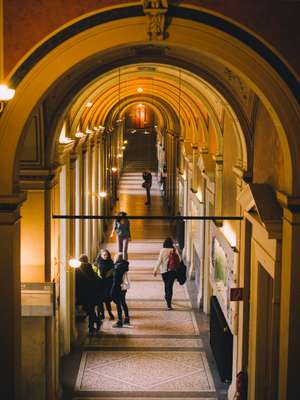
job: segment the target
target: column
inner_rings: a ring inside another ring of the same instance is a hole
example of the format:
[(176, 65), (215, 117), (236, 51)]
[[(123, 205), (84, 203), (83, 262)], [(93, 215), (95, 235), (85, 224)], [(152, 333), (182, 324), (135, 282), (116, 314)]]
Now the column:
[(197, 184), (198, 184), (197, 179), (198, 161), (198, 147), (196, 144), (192, 144), (192, 176), (191, 185), (191, 189), (193, 193), (196, 193), (198, 189)]
[(300, 204), (299, 197), (294, 204), (287, 204), (293, 202), (286, 198), (283, 219), (282, 263), (281, 270), (281, 296), (280, 319), (279, 366), (279, 392), (278, 399), (293, 399), (300, 398), (299, 372), (300, 354), (300, 343), (299, 339), (300, 325), (300, 315), (299, 311), (300, 297), (300, 270), (299, 266), (300, 254)]
[(21, 316), (20, 279), (20, 222), (19, 224), (20, 212), (19, 207), (24, 198), (14, 197), (0, 198), (0, 280), (1, 284), (0, 297), (0, 312), (1, 318), (0, 341), (1, 354), (0, 359), (1, 364), (0, 385), (0, 398), (15, 400), (21, 399), (20, 391), (21, 389)]
[[(68, 186), (69, 210), (70, 215), (76, 214), (76, 167), (77, 155), (74, 151), (69, 154), (69, 174), (68, 178), (69, 182)], [(71, 342), (75, 341), (77, 337), (77, 331), (75, 321), (75, 269), (70, 268), (69, 278), (70, 290), (70, 300), (69, 304), (70, 312), (70, 324)], [(69, 227), (69, 256), (74, 258), (76, 253), (75, 230), (75, 220), (70, 219), (68, 229)]]

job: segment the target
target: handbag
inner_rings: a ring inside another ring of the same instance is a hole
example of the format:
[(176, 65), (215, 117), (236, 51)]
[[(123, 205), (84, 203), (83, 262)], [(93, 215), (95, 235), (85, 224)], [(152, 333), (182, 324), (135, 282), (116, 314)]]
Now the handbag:
[(129, 277), (127, 272), (126, 271), (123, 275), (123, 277), (122, 281), (121, 286), (120, 285), (122, 291), (128, 290), (130, 287), (130, 282)]
[(176, 270), (176, 278), (181, 286), (182, 285), (186, 282), (186, 271), (187, 269), (183, 261), (180, 261), (180, 263)]

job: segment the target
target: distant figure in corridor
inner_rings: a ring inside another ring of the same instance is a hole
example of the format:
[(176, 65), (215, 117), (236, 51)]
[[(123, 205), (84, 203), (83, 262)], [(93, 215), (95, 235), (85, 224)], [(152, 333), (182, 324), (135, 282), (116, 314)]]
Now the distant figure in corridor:
[[(129, 268), (129, 264), (127, 260), (124, 260), (122, 254), (118, 254), (115, 261), (113, 275), (113, 284), (111, 290), (111, 296), (113, 300), (116, 304), (118, 316), (118, 320), (113, 326), (113, 328), (122, 328), (124, 324), (129, 326), (130, 320), (128, 307), (126, 301), (126, 295), (129, 284), (128, 275), (127, 275)], [(125, 318), (123, 322), (122, 314), (123, 310)]]
[(146, 190), (146, 192), (147, 200), (145, 204), (148, 205), (152, 204), (151, 203), (150, 191), (152, 184), (152, 175), (150, 171), (148, 170), (147, 170), (143, 172), (142, 176), (144, 180), (143, 184), (142, 185)]
[(75, 275), (76, 283), (76, 305), (82, 305), (84, 310), (88, 316), (88, 321), (89, 335), (92, 336), (95, 331), (100, 329), (101, 323), (101, 319), (96, 315), (95, 311), (95, 307), (99, 302), (99, 298), (102, 292), (101, 280), (93, 269), (91, 264), (89, 263), (87, 255), (83, 254), (78, 258), (81, 263), (80, 267), (76, 269)]
[(113, 237), (114, 232), (116, 232), (117, 238), (118, 248), (118, 252), (122, 254), (124, 259), (124, 260), (128, 260), (128, 244), (131, 239), (130, 228), (130, 223), (128, 219), (123, 217), (127, 216), (127, 212), (122, 211), (120, 212), (119, 212), (113, 227), (113, 229), (111, 233), (111, 237)]
[(101, 319), (105, 319), (104, 302), (109, 315), (110, 320), (114, 320), (114, 316), (112, 312), (111, 301), (110, 293), (113, 282), (113, 277), (114, 263), (111, 257), (110, 252), (106, 249), (101, 249), (95, 260), (98, 270), (98, 274), (102, 280), (103, 286), (103, 302), (99, 302), (98, 306)]
[(176, 279), (176, 274), (174, 262), (179, 264), (180, 260), (180, 257), (174, 245), (173, 239), (169, 237), (164, 240), (163, 247), (160, 251), (159, 257), (154, 269), (154, 276), (156, 276), (159, 268), (164, 284), (165, 294), (165, 298), (167, 305), (167, 309), (170, 310), (172, 309), (172, 304), (173, 288), (174, 282)]

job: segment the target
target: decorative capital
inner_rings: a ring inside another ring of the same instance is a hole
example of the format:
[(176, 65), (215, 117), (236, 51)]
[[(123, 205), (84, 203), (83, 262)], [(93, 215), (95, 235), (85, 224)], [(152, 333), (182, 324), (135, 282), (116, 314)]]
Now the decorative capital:
[(165, 39), (165, 15), (168, 10), (168, 0), (142, 0), (143, 8), (144, 12), (147, 17), (148, 23), (147, 32), (150, 40), (161, 40)]

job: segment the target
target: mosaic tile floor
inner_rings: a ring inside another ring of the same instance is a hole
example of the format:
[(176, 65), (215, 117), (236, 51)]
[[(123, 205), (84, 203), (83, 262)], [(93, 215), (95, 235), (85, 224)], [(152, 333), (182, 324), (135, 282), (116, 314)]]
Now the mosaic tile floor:
[[(72, 400), (95, 400), (99, 399), (120, 400), (154, 399), (167, 400), (216, 400), (220, 398), (214, 382), (201, 332), (202, 327), (198, 325), (186, 287), (174, 283), (173, 310), (167, 312), (164, 297), (164, 287), (160, 276), (154, 278), (153, 269), (164, 238), (170, 234), (167, 221), (133, 221), (132, 228), (133, 241), (129, 244), (129, 253), (131, 286), (127, 293), (127, 301), (130, 313), (131, 326), (116, 329), (111, 326), (115, 321), (104, 320), (100, 332), (92, 338), (85, 337), (79, 368), (73, 392)], [(165, 214), (156, 179), (153, 179), (153, 197), (151, 210), (144, 205), (145, 200), (140, 174), (123, 174), (118, 208), (133, 214)], [(112, 241), (106, 245), (115, 254), (116, 244)], [(115, 305), (113, 311), (116, 316)]]

